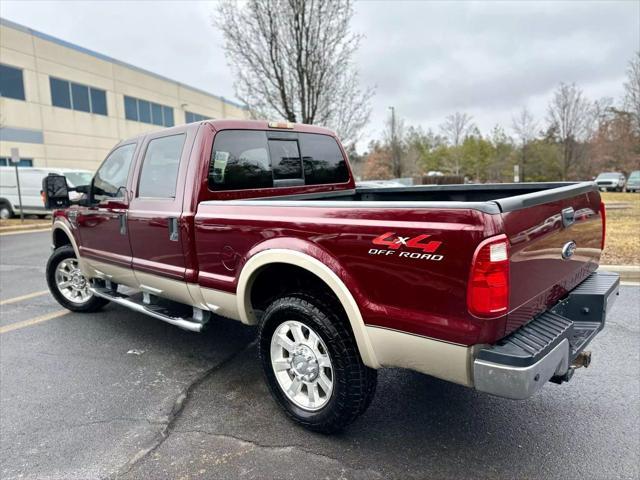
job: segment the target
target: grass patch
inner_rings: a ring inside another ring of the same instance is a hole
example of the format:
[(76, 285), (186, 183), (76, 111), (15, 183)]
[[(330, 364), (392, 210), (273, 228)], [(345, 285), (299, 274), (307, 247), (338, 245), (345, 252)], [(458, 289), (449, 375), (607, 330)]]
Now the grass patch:
[[(605, 250), (599, 263), (613, 265), (640, 265), (640, 194), (631, 193), (602, 192), (601, 196), (607, 208), (606, 218), (607, 226)], [(629, 208), (615, 208), (625, 206)]]

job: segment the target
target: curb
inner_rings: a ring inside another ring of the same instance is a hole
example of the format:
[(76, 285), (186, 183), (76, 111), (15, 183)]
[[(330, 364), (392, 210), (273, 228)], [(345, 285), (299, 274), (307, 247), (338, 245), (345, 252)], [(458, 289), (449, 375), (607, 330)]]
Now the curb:
[(619, 274), (621, 281), (627, 281), (640, 282), (640, 265), (600, 265), (598, 270), (607, 271)]
[(0, 227), (0, 234), (4, 233), (25, 231), (34, 230), (49, 229), (51, 226), (51, 222), (43, 222), (41, 223), (30, 224), (22, 225), (8, 226), (4, 227)]

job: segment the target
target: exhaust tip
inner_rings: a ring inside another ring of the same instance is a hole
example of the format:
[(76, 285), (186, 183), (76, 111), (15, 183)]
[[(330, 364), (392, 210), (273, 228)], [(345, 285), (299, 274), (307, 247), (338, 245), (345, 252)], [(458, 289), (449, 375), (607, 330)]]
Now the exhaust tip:
[(579, 368), (581, 367), (588, 368), (591, 362), (591, 351), (583, 351), (578, 354), (574, 360), (572, 364), (575, 368)]

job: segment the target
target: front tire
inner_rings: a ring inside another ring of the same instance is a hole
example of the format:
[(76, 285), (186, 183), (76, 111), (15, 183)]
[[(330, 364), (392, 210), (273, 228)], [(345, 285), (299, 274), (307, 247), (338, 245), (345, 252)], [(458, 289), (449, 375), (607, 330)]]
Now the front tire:
[(276, 299), (266, 309), (260, 326), (259, 337), (259, 353), (267, 383), (272, 394), (287, 415), (297, 423), (310, 430), (325, 433), (332, 433), (342, 430), (366, 410), (374, 395), (377, 382), (377, 372), (362, 363), (355, 340), (340, 307), (330, 298), (299, 293), (289, 295)]
[(74, 250), (71, 245), (65, 245), (54, 250), (47, 263), (46, 270), (46, 276), (49, 289), (56, 300), (59, 304), (69, 310), (76, 312), (93, 312), (97, 311), (107, 304), (108, 300), (93, 295), (88, 289), (89, 285), (88, 281), (80, 271), (77, 258)]
[(14, 213), (10, 203), (4, 200), (0, 202), (0, 219), (6, 220), (12, 218), (14, 215)]

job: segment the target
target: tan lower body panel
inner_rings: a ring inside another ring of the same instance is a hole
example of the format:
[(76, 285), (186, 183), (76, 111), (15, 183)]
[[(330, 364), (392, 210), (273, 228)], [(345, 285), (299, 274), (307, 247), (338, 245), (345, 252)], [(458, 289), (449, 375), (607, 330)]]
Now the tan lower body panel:
[(367, 326), (366, 329), (374, 351), (381, 366), (390, 367), (406, 368), (469, 387), (473, 386), (472, 375), (472, 348), (405, 333), (383, 328)]
[(107, 280), (133, 288), (138, 288), (138, 282), (133, 271), (131, 269), (109, 263), (98, 261), (88, 257), (80, 257), (80, 266), (84, 275), (89, 278), (99, 278)]
[(98, 261), (85, 257), (82, 262), (83, 272), (88, 278), (100, 278), (153, 294), (202, 309), (207, 310), (224, 317), (236, 320), (240, 319), (237, 306), (237, 298), (235, 294), (207, 288), (203, 288), (198, 285), (185, 282), (122, 267)]

